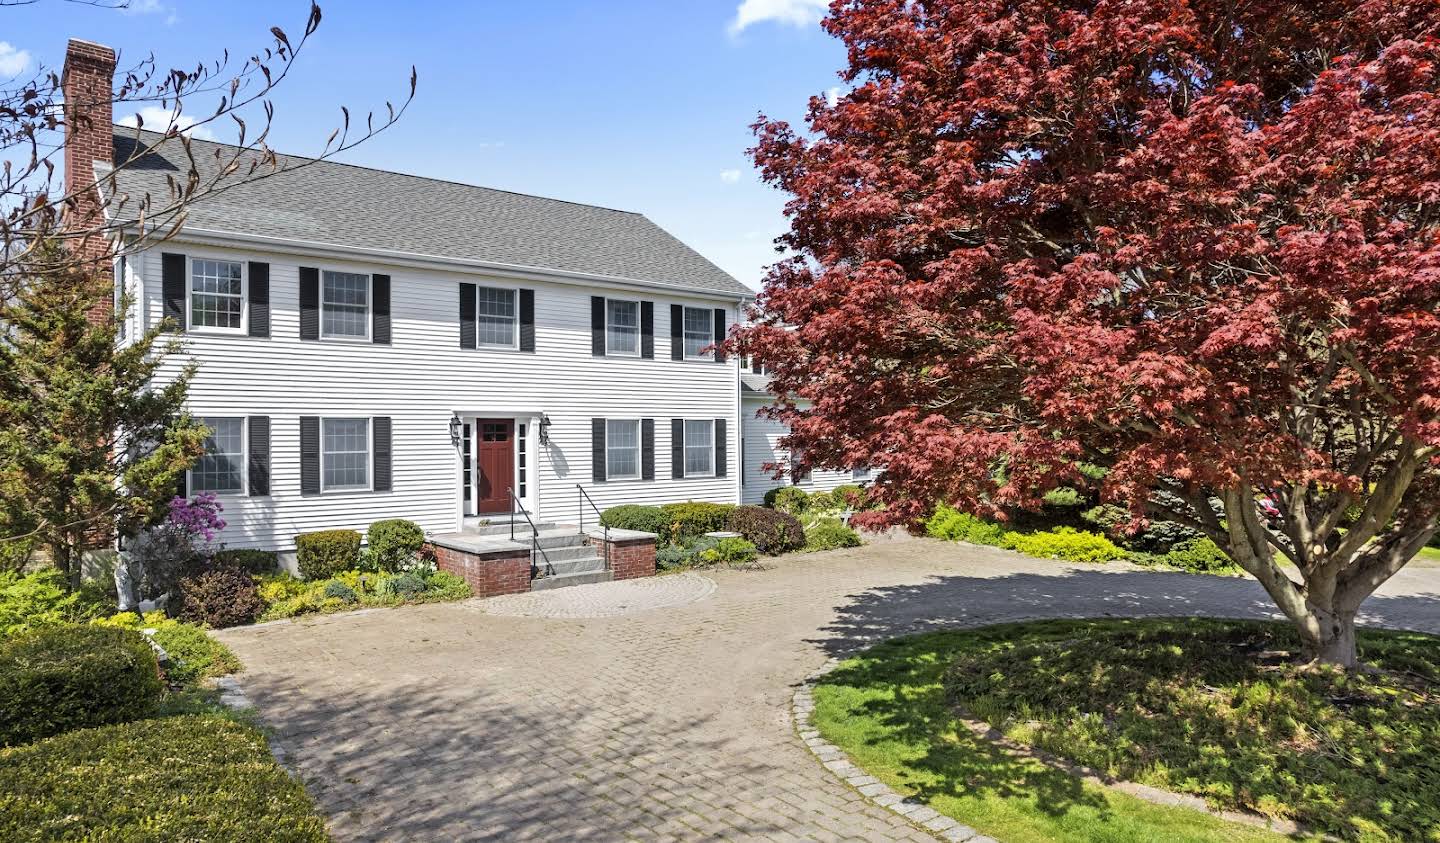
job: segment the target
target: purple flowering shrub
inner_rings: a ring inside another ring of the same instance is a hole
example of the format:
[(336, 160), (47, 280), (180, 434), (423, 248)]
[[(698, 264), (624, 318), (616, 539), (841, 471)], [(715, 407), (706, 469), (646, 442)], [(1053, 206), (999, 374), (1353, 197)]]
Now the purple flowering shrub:
[(226, 523), (219, 515), (223, 508), (214, 494), (202, 493), (188, 499), (177, 496), (170, 501), (168, 513), (160, 523), (144, 531), (130, 543), (132, 576), (138, 588), (138, 597), (143, 600), (155, 599), (175, 592), (181, 578), (199, 569), (215, 550), (212, 544)]

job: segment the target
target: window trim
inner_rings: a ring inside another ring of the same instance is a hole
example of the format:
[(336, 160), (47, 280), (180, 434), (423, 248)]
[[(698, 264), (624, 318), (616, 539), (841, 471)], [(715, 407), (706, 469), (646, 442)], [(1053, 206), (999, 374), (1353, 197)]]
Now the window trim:
[[(684, 418), (682, 422), (684, 457), (683, 471), (684, 479), (700, 479), (716, 477), (716, 434), (714, 418)], [(691, 446), (691, 438), (688, 432), (688, 427), (692, 422), (708, 424), (710, 431), (710, 441), (707, 448), (709, 457), (709, 471), (692, 473), (689, 468), (688, 458), (690, 449), (697, 446)]]
[[(248, 336), (249, 304), (249, 270), (248, 261), (222, 257), (209, 256), (202, 254), (186, 254), (185, 329), (187, 333), (198, 333)], [(234, 328), (211, 326), (197, 326), (193, 317), (194, 277), (194, 265), (196, 260), (239, 264), (241, 271), (240, 311), (239, 326)]]
[[(520, 346), (520, 287), (493, 283), (475, 283), (475, 350), (518, 350)], [(509, 291), (512, 297), (513, 312), (512, 319), (513, 328), (511, 344), (489, 343), (481, 341), (481, 322), (483, 315), (480, 311), (479, 298), (481, 289), (505, 290)]]
[(241, 496), (248, 496), (249, 488), (248, 470), (249, 456), (248, 418), (244, 415), (236, 416), (224, 416), (220, 415), (204, 416), (196, 416), (203, 423), (206, 418), (236, 420), (240, 421), (240, 439), (241, 443), (240, 458), (240, 484), (238, 489), (221, 491), (196, 489), (193, 476), (193, 467), (186, 470), (186, 491), (192, 494), (208, 493), (218, 497)]
[(681, 339), (682, 356), (684, 360), (713, 360), (713, 352), (690, 354), (686, 349), (687, 339), (686, 320), (690, 311), (700, 311), (705, 314), (706, 320), (708, 341), (702, 348), (714, 345), (716, 341), (714, 335), (714, 317), (712, 308), (687, 305), (682, 305), (680, 333)]
[[(606, 481), (634, 481), (643, 479), (644, 466), (642, 464), (644, 458), (643, 425), (641, 418), (606, 418), (606, 442), (605, 446), (606, 456)], [(635, 432), (635, 472), (631, 474), (617, 474), (611, 472), (610, 454), (614, 447), (613, 443), (615, 438), (611, 434), (610, 425), (614, 423), (633, 423)]]
[[(640, 299), (629, 299), (605, 297), (605, 318), (604, 322), (605, 338), (605, 357), (635, 358), (641, 357), (642, 345), (642, 305)], [(610, 306), (612, 302), (628, 304), (633, 304), (635, 308), (635, 347), (633, 352), (622, 352), (613, 350), (615, 345), (611, 342), (611, 333)]]
[[(374, 314), (373, 273), (328, 267), (322, 265), (317, 268), (318, 274), (318, 340), (324, 342), (351, 343), (368, 344), (372, 342)], [(326, 304), (325, 295), (325, 276), (327, 272), (339, 274), (364, 276), (366, 285), (366, 315), (364, 320), (365, 330), (364, 336), (336, 335), (327, 334), (325, 327)]]
[[(320, 494), (352, 494), (374, 491), (374, 433), (373, 416), (321, 416), (319, 420), (319, 458)], [(366, 423), (366, 484), (362, 486), (349, 486), (331, 487), (326, 484), (326, 455), (325, 438), (326, 422), (332, 420), (339, 421), (362, 420)]]

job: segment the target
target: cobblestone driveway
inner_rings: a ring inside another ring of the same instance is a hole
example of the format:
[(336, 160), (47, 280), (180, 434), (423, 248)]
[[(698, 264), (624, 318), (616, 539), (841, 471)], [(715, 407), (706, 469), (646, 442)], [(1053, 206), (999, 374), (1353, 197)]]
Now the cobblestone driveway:
[[(818, 765), (793, 734), (786, 709), (795, 684), (832, 654), (913, 630), (1032, 617), (1156, 614), (1268, 615), (1268, 603), (1253, 581), (1140, 571), (1122, 566), (1070, 567), (991, 550), (914, 539), (784, 560), (768, 572), (716, 572), (714, 593), (685, 605), (595, 619), (495, 616), (482, 611), (478, 601), (333, 616), (307, 622), (228, 631), (222, 635), (248, 666), (240, 681), (331, 822), (337, 840), (622, 839), (933, 840), (863, 800)], [(1440, 632), (1440, 568), (1411, 566), (1369, 601), (1366, 622)], [(574, 601), (580, 589), (549, 592)]]

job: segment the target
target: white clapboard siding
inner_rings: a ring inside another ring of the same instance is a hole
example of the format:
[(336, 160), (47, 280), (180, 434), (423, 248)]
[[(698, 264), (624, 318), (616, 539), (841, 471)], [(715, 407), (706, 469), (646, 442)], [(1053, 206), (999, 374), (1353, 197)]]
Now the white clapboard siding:
[[(191, 413), (198, 416), (269, 416), (271, 420), (271, 495), (223, 497), (226, 545), (290, 550), (296, 533), (335, 528), (365, 529), (373, 520), (407, 517), (431, 532), (455, 531), (460, 523), (459, 455), (450, 438), (449, 421), (456, 412), (523, 418), (524, 413), (546, 413), (552, 421), (549, 448), (534, 448), (539, 475), (529, 479), (532, 516), (574, 524), (579, 515), (576, 485), (581, 483), (601, 509), (623, 503), (660, 503), (689, 500), (736, 502), (740, 485), (737, 362), (670, 360), (670, 305), (726, 307), (733, 321), (738, 302), (687, 296), (682, 292), (620, 290), (543, 281), (499, 280), (472, 273), (431, 271), (372, 263), (345, 263), (288, 254), (232, 250), (171, 242), (131, 259), (131, 269), (142, 279), (141, 317), (151, 325), (162, 317), (161, 252), (270, 263), (271, 338), (186, 332), (186, 348), (166, 374), (191, 358), (200, 364), (188, 398)], [(393, 492), (300, 494), (299, 421), (300, 416), (390, 416), (393, 427)], [(391, 275), (392, 344), (299, 341), (298, 270), (300, 266)], [(535, 290), (536, 352), (459, 348), (458, 284), (464, 282)], [(592, 482), (591, 418), (655, 418), (655, 481)], [(590, 296), (605, 294), (654, 302), (655, 360), (591, 356)], [(670, 425), (671, 418), (726, 418), (729, 469), (725, 478), (671, 480)], [(527, 437), (538, 444), (538, 429), (531, 425)]]
[(766, 464), (787, 464), (787, 450), (777, 443), (789, 430), (782, 422), (758, 415), (759, 411), (770, 403), (767, 399), (748, 397), (743, 400), (744, 469), (741, 496), (743, 504), (762, 504), (766, 492), (781, 485), (795, 485), (807, 492), (829, 491), (841, 485), (860, 482), (853, 478), (851, 472), (822, 469), (813, 470), (809, 476), (796, 485), (788, 476), (775, 480), (773, 471), (765, 468)]

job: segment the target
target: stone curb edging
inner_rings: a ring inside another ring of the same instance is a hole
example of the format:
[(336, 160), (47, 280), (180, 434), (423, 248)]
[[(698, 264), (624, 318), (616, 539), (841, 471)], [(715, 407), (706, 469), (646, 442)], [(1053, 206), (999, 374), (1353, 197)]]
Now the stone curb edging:
[[(247, 712), (253, 709), (253, 705), (242, 687), (233, 675), (227, 675), (214, 679), (215, 686), (220, 692), (219, 703), (238, 712)], [(290, 754), (286, 747), (271, 734), (266, 734), (265, 737), (272, 756), (282, 769), (294, 780), (301, 781), (300, 777), (289, 763)]]
[(812, 722), (814, 708), (813, 691), (814, 683), (837, 667), (840, 659), (832, 658), (820, 669), (805, 679), (792, 697), (792, 716), (796, 731), (809, 750), (823, 766), (872, 803), (933, 834), (942, 840), (958, 843), (999, 843), (995, 840), (921, 803), (908, 800), (852, 762), (842, 750), (822, 738)]

